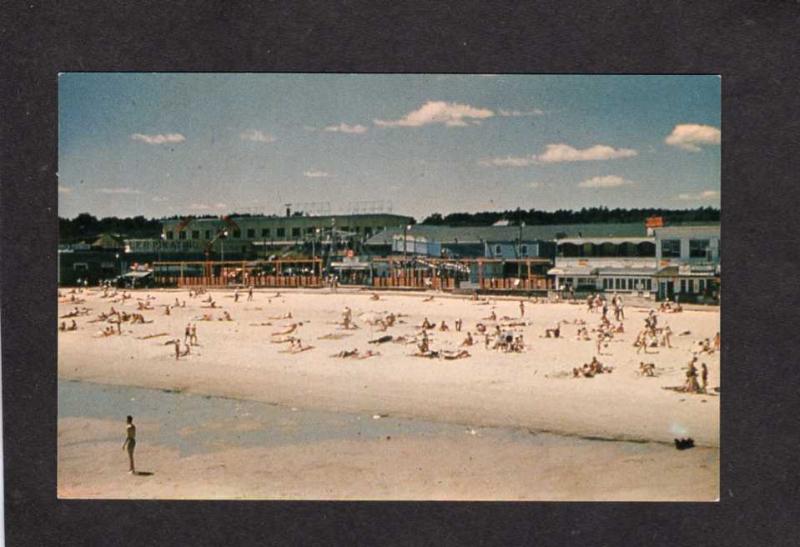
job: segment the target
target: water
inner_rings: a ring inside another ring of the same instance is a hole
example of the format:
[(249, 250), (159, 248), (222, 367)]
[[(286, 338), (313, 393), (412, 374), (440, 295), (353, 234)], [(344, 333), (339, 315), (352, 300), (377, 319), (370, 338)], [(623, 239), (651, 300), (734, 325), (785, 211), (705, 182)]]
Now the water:
[[(521, 428), (473, 428), (469, 426), (391, 417), (373, 418), (373, 414), (340, 413), (295, 408), (245, 400), (181, 393), (171, 391), (58, 380), (58, 416), (117, 420), (120, 424), (120, 434), (104, 440), (118, 440), (124, 436), (125, 415), (132, 414), (136, 423), (157, 422), (161, 426), (155, 430), (140, 426), (137, 430), (137, 442), (152, 443), (178, 449), (182, 456), (206, 453), (225, 448), (275, 447), (333, 440), (369, 440), (399, 437), (464, 439), (473, 436), (505, 443), (523, 443), (535, 446), (569, 445), (575, 447), (587, 447), (600, 441), (542, 433), (535, 434)], [(620, 446), (632, 452), (642, 452), (647, 445), (619, 442)]]

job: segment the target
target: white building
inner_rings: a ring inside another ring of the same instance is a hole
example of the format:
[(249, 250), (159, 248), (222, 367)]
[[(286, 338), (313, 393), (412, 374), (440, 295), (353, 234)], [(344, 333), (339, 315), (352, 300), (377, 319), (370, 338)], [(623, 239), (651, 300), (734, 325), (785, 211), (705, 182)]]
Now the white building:
[(659, 299), (673, 299), (677, 296), (680, 301), (697, 300), (702, 301), (719, 299), (721, 265), (720, 259), (721, 243), (721, 226), (717, 225), (706, 225), (665, 227), (655, 229), (656, 249), (659, 269), (655, 276), (656, 287)]

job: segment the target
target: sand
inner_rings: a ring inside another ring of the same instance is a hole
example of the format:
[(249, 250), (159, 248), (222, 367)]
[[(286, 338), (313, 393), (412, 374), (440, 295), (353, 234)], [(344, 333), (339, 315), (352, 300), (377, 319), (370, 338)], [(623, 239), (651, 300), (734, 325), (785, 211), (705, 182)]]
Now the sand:
[[(200, 299), (188, 299), (188, 291), (134, 291), (125, 305), (109, 303), (98, 291), (85, 296), (93, 315), (76, 319), (80, 330), (59, 334), (59, 375), (60, 379), (229, 397), (326, 412), (375, 414), (476, 428), (511, 428), (583, 438), (647, 442), (654, 452), (626, 466), (614, 442), (587, 451), (568, 444), (558, 450), (533, 450), (537, 455), (531, 463), (529, 446), (470, 438), (469, 454), (476, 463), (461, 481), (458, 462), (445, 456), (467, 450), (462, 438), (393, 438), (391, 459), (376, 458), (385, 443), (340, 439), (271, 448), (251, 447), (175, 459), (167, 448), (151, 448), (163, 474), (169, 468), (174, 490), (151, 483), (133, 493), (111, 483), (91, 489), (61, 488), (81, 474), (81, 467), (64, 462), (61, 455), (89, 451), (83, 457), (114, 458), (119, 472), (120, 447), (109, 453), (99, 440), (68, 449), (59, 444), (59, 495), (83, 497), (294, 497), (310, 499), (540, 499), (716, 499), (718, 482), (718, 460), (719, 434), (719, 396), (676, 393), (661, 388), (683, 383), (685, 367), (698, 340), (719, 332), (718, 309), (659, 315), (659, 325), (671, 325), (674, 349), (658, 348), (654, 354), (638, 356), (631, 342), (644, 321), (646, 309), (626, 308), (625, 333), (610, 343), (597, 358), (615, 372), (573, 380), (569, 371), (595, 356), (595, 343), (575, 340), (576, 325), (562, 325), (562, 339), (538, 338), (558, 320), (584, 319), (590, 329), (599, 322), (599, 314), (586, 312), (585, 305), (526, 303), (524, 335), (528, 348), (519, 354), (484, 349), (482, 341), (470, 348), (471, 358), (451, 361), (413, 357), (414, 345), (391, 343), (372, 345), (366, 342), (385, 334), (413, 336), (424, 317), (438, 323), (445, 319), (452, 330), (430, 334), (433, 349), (457, 349), (469, 329), (475, 337), (475, 323), (491, 312), (520, 319), (518, 299), (497, 298), (486, 304), (438, 294), (428, 303), (420, 293), (382, 293), (379, 301), (363, 291), (282, 291), (278, 298), (273, 291), (257, 291), (251, 303), (244, 292), (235, 304), (232, 291), (210, 291), (235, 321), (217, 321), (223, 310), (202, 309)], [(151, 324), (123, 326), (122, 336), (96, 337), (103, 323), (86, 323), (96, 314), (113, 306), (131, 312), (146, 294), (157, 309), (143, 312)], [(175, 361), (173, 346), (163, 345), (168, 338), (182, 338), (187, 321), (209, 312), (216, 320), (196, 323), (200, 343), (188, 357)], [(241, 462), (256, 458), (262, 464), (244, 465), (235, 473), (196, 482), (188, 478), (204, 466), (224, 463), (229, 457)], [(288, 344), (270, 344), (270, 333), (301, 321), (294, 335), (314, 348), (298, 354), (285, 353)], [(327, 489), (319, 489), (312, 474), (283, 473), (294, 466), (323, 461), (328, 476), (340, 477)], [(440, 489), (428, 481), (403, 489), (418, 462), (444, 481)], [(365, 321), (387, 312), (408, 315), (385, 333), (369, 326)], [(382, 355), (364, 360), (332, 358), (341, 349), (378, 350)], [(719, 353), (699, 356), (709, 367), (709, 387), (719, 386)], [(582, 462), (591, 452), (608, 464), (604, 474), (585, 470)], [(679, 452), (669, 445), (676, 436), (692, 436), (700, 448)], [(283, 477), (271, 486), (257, 486), (247, 479), (262, 471)], [(351, 307), (357, 330), (344, 330), (338, 323), (345, 305)], [(656, 363), (657, 378), (641, 377), (636, 373), (640, 360)], [(160, 304), (173, 303), (176, 297), (187, 304), (166, 316)], [(504, 479), (495, 461), (504, 461), (512, 479)], [(464, 332), (454, 332), (454, 320), (464, 319)], [(75, 304), (61, 303), (58, 315), (68, 312)], [(59, 434), (69, 429), (65, 419), (59, 418)], [(292, 311), (293, 319), (269, 319)], [(169, 336), (141, 339), (165, 331)], [(477, 483), (477, 470), (488, 468)], [(405, 459), (411, 467), (401, 473)], [(553, 476), (551, 487), (543, 478)]]

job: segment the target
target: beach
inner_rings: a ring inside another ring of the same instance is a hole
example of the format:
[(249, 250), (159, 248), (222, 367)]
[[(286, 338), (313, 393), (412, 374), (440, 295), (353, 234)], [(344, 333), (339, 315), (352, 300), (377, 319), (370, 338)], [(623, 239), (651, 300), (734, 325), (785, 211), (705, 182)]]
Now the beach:
[[(618, 335), (597, 355), (594, 341), (578, 341), (576, 319), (591, 329), (599, 323), (600, 313), (587, 311), (585, 303), (540, 303), (526, 299), (522, 318), (518, 298), (490, 297), (478, 301), (450, 294), (381, 292), (378, 300), (367, 290), (257, 290), (250, 302), (244, 290), (235, 303), (233, 290), (213, 290), (199, 298), (190, 298), (187, 290), (135, 290), (124, 303), (93, 289), (74, 296), (85, 301), (76, 305), (63, 290), (58, 315), (65, 315), (76, 306), (90, 308), (89, 314), (75, 318), (79, 330), (59, 333), (59, 497), (295, 499), (712, 500), (718, 498), (719, 476), (719, 352), (697, 355), (709, 370), (708, 394), (692, 394), (663, 389), (684, 384), (687, 364), (700, 341), (719, 332), (719, 308), (658, 314), (659, 326), (670, 325), (673, 348), (660, 347), (638, 354), (633, 342), (649, 309), (625, 307), (625, 333)], [(466, 358), (451, 360), (416, 357), (418, 328), (425, 318), (434, 323), (447, 322), (449, 331), (428, 330), (431, 349), (457, 351), (469, 330), (476, 339)], [(492, 311), (502, 326), (524, 336), (525, 349), (518, 353), (487, 349), (474, 327), (479, 321), (493, 328)], [(112, 308), (136, 313), (138, 302), (149, 302), (144, 324), (122, 323), (122, 335), (101, 336), (105, 322), (88, 322)], [(138, 416), (137, 468), (153, 474), (129, 477), (122, 447), (126, 414)], [(183, 339), (187, 323), (195, 324), (199, 343), (177, 361), (169, 339)], [(573, 378), (572, 370), (595, 357), (613, 371), (588, 378)], [(294, 326), (291, 335), (312, 348), (292, 354), (283, 334)], [(365, 359), (343, 359), (334, 355), (350, 349), (380, 353)], [(692, 437), (697, 447), (679, 452), (672, 444), (675, 437)], [(137, 389), (167, 399), (144, 409)], [(391, 312), (398, 318), (385, 332), (373, 323)], [(640, 361), (655, 363), (656, 377), (647, 377), (638, 373)], [(180, 443), (199, 434), (211, 440), (188, 449)], [(341, 323), (347, 306), (358, 329), (345, 329)], [(170, 422), (185, 422), (184, 412), (198, 416), (197, 423), (174, 428)], [(201, 406), (191, 413), (180, 406), (168, 401), (196, 401)], [(542, 337), (561, 320), (560, 338)], [(254, 406), (244, 415), (225, 402)], [(103, 403), (103, 390), (113, 390), (115, 404)], [(210, 294), (218, 305), (214, 310), (201, 301)], [(368, 344), (382, 336), (393, 336), (392, 342)], [(272, 434), (284, 426), (279, 443)], [(453, 327), (462, 318), (462, 333)], [(173, 431), (161, 438), (154, 432)], [(228, 311), (232, 320), (219, 320)]]

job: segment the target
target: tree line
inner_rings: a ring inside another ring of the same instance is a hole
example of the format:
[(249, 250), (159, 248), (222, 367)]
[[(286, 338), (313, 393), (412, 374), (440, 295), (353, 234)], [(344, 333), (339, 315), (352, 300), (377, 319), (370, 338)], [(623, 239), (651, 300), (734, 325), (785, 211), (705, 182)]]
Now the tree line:
[[(600, 207), (573, 210), (542, 211), (534, 209), (527, 210), (519, 209), (499, 212), (455, 213), (444, 215), (437, 213), (432, 214), (423, 220), (422, 224), (433, 225), (466, 226), (484, 226), (491, 225), (501, 220), (506, 220), (513, 225), (518, 225), (523, 222), (528, 225), (644, 222), (649, 216), (663, 216), (667, 222), (719, 222), (721, 210), (710, 207), (680, 210), (655, 208), (639, 209), (628, 209)], [(98, 218), (88, 213), (82, 213), (71, 219), (59, 217), (59, 239), (63, 242), (74, 242), (92, 239), (103, 233), (117, 234), (129, 238), (160, 238), (162, 219), (150, 219), (140, 216), (122, 218), (114, 217)], [(213, 215), (199, 215), (194, 218), (213, 218)]]
[(636, 208), (632, 209), (600, 207), (593, 207), (576, 210), (561, 209), (554, 211), (528, 210), (518, 209), (499, 212), (453, 213), (446, 215), (435, 213), (422, 220), (422, 224), (431, 225), (464, 226), (488, 226), (504, 219), (514, 226), (523, 222), (528, 225), (580, 224), (587, 223), (624, 223), (643, 222), (650, 216), (660, 216), (670, 223), (693, 222), (720, 222), (720, 208), (700, 207), (693, 209)]

